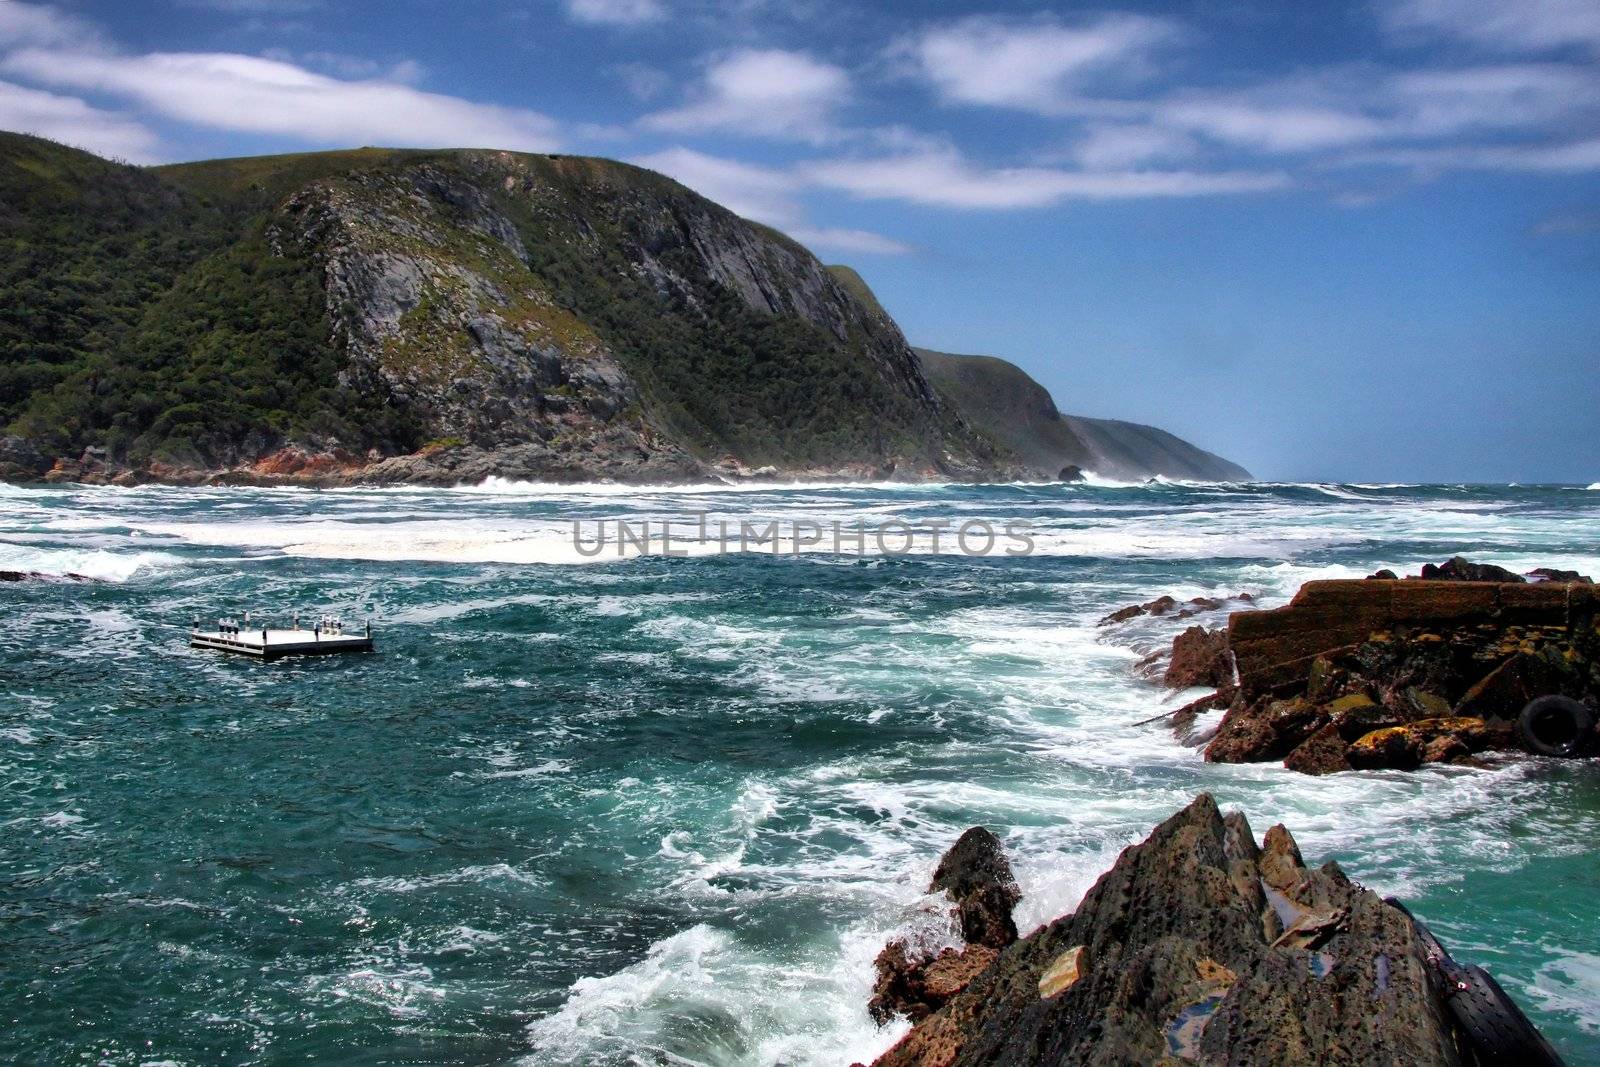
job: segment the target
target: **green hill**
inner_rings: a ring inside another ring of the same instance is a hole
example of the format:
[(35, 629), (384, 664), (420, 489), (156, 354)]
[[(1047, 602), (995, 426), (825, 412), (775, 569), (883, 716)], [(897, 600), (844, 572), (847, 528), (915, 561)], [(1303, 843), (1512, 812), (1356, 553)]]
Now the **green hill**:
[(1153, 428), (1060, 415), (1046, 390), (1003, 360), (914, 352), (862, 278), (848, 266), (824, 266), (802, 246), (651, 171), (604, 159), (480, 150), (353, 149), (134, 168), (26, 135), (0, 134), (0, 479), (474, 482), (490, 475), (547, 480), (683, 481), (748, 474), (963, 480), (1054, 476), (1071, 464), (1114, 476), (1236, 477), (1239, 469)]
[(788, 237), (744, 220), (659, 174), (607, 160), (475, 150), (413, 151), (366, 149), (132, 168), (24, 135), (0, 134), (0, 199), (7, 256), (0, 286), (1, 473), (11, 477), (161, 478), (236, 477), (453, 481), (486, 476), (679, 480), (766, 465), (788, 472), (974, 478), (1009, 469), (1009, 457), (939, 404), (899, 330)]
[(1014, 364), (991, 356), (947, 354), (920, 348), (916, 350), (929, 380), (967, 422), (1019, 457), (1035, 478), (1061, 478), (1071, 466), (1112, 479), (1139, 480), (1154, 476), (1194, 480), (1243, 481), (1252, 477), (1245, 469), (1158, 428), (1134, 423), (1061, 414), (1047, 390)]

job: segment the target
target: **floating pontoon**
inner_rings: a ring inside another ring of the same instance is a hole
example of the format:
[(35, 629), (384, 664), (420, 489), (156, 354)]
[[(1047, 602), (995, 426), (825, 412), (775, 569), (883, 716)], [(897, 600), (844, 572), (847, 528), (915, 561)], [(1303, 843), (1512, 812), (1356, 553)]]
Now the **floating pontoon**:
[(252, 626), (247, 612), (243, 625), (231, 619), (219, 620), (216, 631), (201, 630), (199, 621), (195, 620), (190, 631), (189, 646), (248, 655), (267, 661), (289, 656), (372, 651), (374, 647), (370, 624), (366, 623), (361, 633), (346, 633), (342, 620), (333, 616), (322, 616), (310, 630), (302, 628), (296, 616), (290, 629), (274, 629), (268, 626)]

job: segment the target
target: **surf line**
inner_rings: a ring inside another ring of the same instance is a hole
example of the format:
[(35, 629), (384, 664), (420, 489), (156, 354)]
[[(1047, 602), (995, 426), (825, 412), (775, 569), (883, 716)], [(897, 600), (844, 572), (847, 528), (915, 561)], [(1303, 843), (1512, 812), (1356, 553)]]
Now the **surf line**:
[[(703, 511), (689, 519), (596, 519), (593, 540), (585, 539), (583, 519), (573, 519), (572, 547), (581, 557), (596, 558), (611, 548), (619, 558), (634, 554), (687, 558), (695, 546), (711, 547), (715, 554), (762, 552), (797, 555), (809, 551), (828, 554), (865, 556), (874, 548), (879, 556), (909, 555), (923, 545), (932, 555), (951, 552), (970, 557), (1031, 555), (1036, 547), (1029, 520), (1012, 520), (999, 525), (983, 519), (920, 519), (914, 524), (896, 518), (879, 522), (800, 519), (787, 520), (713, 520)], [(615, 532), (608, 536), (608, 523)]]

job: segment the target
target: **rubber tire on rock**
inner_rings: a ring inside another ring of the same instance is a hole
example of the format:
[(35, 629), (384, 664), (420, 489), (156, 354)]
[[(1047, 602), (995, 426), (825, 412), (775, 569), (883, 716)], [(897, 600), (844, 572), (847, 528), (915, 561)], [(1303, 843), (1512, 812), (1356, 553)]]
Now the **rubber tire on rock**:
[(1481, 1067), (1563, 1067), (1563, 1061), (1492, 976), (1477, 965), (1455, 968), (1451, 977), (1461, 984), (1448, 999), (1451, 1011), (1471, 1042)]
[[(1579, 701), (1560, 695), (1545, 695), (1530, 701), (1522, 710), (1518, 719), (1518, 733), (1528, 749), (1536, 754), (1555, 757), (1574, 757), (1583, 755), (1592, 743), (1596, 720), (1594, 711)], [(1547, 724), (1553, 721), (1561, 725), (1555, 736), (1567, 740), (1551, 740)]]

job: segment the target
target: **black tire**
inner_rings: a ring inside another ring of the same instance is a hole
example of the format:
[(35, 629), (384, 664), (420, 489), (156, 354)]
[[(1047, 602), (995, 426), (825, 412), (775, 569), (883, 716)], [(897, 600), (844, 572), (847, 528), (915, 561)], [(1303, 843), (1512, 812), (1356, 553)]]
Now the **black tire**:
[(1447, 1004), (1456, 1023), (1471, 1048), (1478, 1067), (1564, 1067), (1564, 1062), (1495, 979), (1479, 966), (1458, 964), (1424, 924), (1399, 900), (1390, 896), (1385, 902), (1410, 918), (1430, 963), (1430, 982), (1436, 994)]
[(1561, 1059), (1493, 977), (1479, 966), (1470, 965), (1458, 969), (1451, 975), (1456, 987), (1448, 1002), (1452, 1013), (1472, 1044), (1481, 1067), (1564, 1067)]
[(1560, 695), (1545, 695), (1530, 701), (1518, 716), (1518, 732), (1526, 747), (1536, 754), (1555, 757), (1574, 757), (1583, 755), (1593, 742), (1596, 719), (1594, 711), (1579, 701)]

